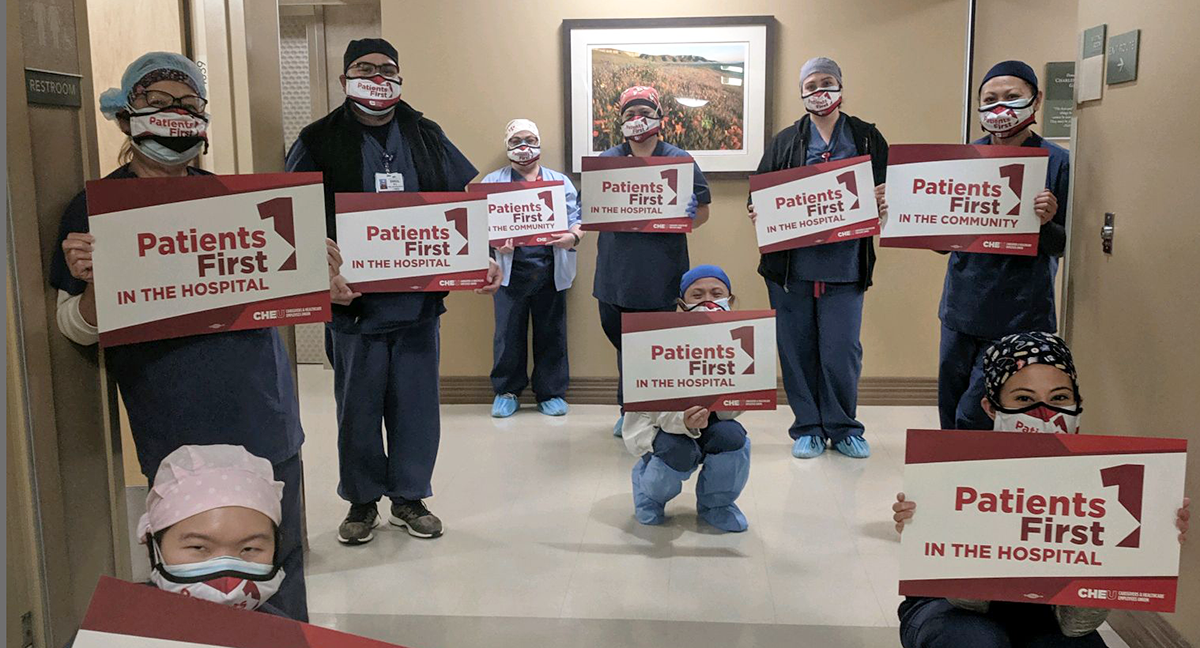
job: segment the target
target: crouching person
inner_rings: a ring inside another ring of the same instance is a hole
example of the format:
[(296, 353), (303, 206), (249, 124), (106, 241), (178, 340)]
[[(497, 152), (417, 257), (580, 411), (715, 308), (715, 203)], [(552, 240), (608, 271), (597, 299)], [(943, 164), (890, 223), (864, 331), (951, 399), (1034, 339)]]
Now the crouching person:
[[(748, 481), (751, 445), (744, 427), (735, 420), (738, 412), (711, 412), (701, 407), (691, 407), (681, 412), (629, 412), (624, 415), (623, 436), (627, 449), (640, 459), (632, 468), (632, 484), (636, 518), (641, 524), (656, 525), (666, 522), (665, 505), (681, 492), (683, 484), (698, 467), (700, 471), (696, 486), (697, 510), (700, 519), (725, 532), (741, 532), (747, 529), (747, 520), (735, 502)], [(733, 300), (730, 282), (725, 272), (717, 266), (701, 265), (683, 275), (678, 306), (683, 311), (730, 310)]]

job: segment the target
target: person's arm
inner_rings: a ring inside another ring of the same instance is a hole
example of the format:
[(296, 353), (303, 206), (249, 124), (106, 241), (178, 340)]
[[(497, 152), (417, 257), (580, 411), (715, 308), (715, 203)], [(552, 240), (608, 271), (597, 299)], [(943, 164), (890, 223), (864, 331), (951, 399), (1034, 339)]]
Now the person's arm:
[(710, 212), (709, 205), (712, 200), (711, 190), (706, 179), (698, 165), (694, 163), (693, 176), (693, 193), (692, 200), (696, 201), (695, 212), (693, 219), (693, 229), (700, 227), (708, 220)]
[(450, 191), (464, 191), (466, 187), (478, 174), (478, 170), (448, 138), (442, 131), (440, 135), (445, 154), (445, 172), (448, 186)]
[(1039, 237), (1039, 253), (1059, 257), (1064, 253), (1066, 244), (1066, 233), (1065, 226), (1069, 184), (1069, 162), (1060, 166), (1052, 187), (1046, 190), (1054, 197), (1057, 204), (1054, 216), (1041, 227)]
[(322, 171), (317, 166), (314, 160), (300, 138), (297, 138), (288, 152), (285, 161), (285, 172), (307, 172)]
[(66, 337), (77, 344), (84, 346), (89, 346), (98, 343), (98, 329), (95, 323), (95, 301), (93, 288), (90, 283), (82, 294), (72, 295), (62, 290), (58, 290), (56, 317), (59, 330)]

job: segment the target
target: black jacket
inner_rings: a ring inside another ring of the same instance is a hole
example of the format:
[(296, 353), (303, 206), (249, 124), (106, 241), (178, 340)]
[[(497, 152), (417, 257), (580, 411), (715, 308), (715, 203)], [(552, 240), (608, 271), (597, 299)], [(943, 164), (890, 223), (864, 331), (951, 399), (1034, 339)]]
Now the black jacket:
[[(778, 133), (772, 140), (757, 169), (756, 173), (764, 173), (803, 166), (807, 158), (807, 146), (810, 138), (811, 116), (807, 115)], [(859, 155), (870, 155), (875, 185), (883, 184), (886, 180), (886, 171), (888, 155), (888, 144), (875, 125), (846, 114), (846, 120)], [(786, 286), (790, 264), (791, 249), (762, 255), (758, 269), (759, 275), (782, 286)], [(860, 242), (860, 277), (858, 283), (864, 292), (871, 284), (876, 257), (872, 238), (862, 238)]]

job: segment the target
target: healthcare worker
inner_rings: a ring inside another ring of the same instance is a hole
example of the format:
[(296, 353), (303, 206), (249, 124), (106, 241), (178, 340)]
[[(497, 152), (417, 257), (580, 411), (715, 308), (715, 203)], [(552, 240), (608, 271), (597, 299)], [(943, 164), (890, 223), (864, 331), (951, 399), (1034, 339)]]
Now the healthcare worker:
[[(290, 360), (277, 329), (267, 328), (182, 337), (105, 348), (105, 368), (115, 379), (125, 405), (141, 471), (153, 485), (161, 461), (182, 445), (235, 444), (272, 463), (275, 478), (284, 483), (279, 560), (287, 574), (273, 603), (293, 619), (308, 619), (303, 570), (300, 448), (304, 439)], [(129, 137), (121, 154), (121, 165), (106, 178), (182, 177), (207, 173), (190, 165), (207, 145), (207, 102), (203, 74), (193, 61), (175, 53), (151, 52), (137, 59), (123, 72), (121, 87), (107, 90), (100, 97), (100, 111)], [(89, 234), (86, 197), (82, 191), (70, 202), (61, 220), (60, 245), (50, 267), (50, 284), (58, 290), (57, 323), (62, 334), (82, 346), (98, 343), (92, 251), (106, 244)]]
[[(623, 440), (630, 453), (639, 458), (631, 471), (636, 520), (648, 526), (665, 523), (665, 505), (681, 492), (683, 482), (703, 463), (696, 486), (697, 511), (700, 518), (715, 528), (728, 532), (741, 532), (747, 529), (747, 520), (735, 502), (748, 481), (750, 464), (750, 441), (743, 426), (735, 420), (738, 412), (713, 412), (701, 407), (691, 407), (681, 412), (629, 412), (624, 415)], [(688, 271), (680, 281), (678, 307), (684, 311), (729, 311), (735, 300), (728, 275), (715, 265), (700, 265)]]
[[(1050, 648), (1099, 648), (1107, 645), (1095, 630), (1105, 621), (1108, 609), (1024, 603), (919, 597), (907, 597), (899, 606), (901, 643), (906, 648), (992, 648), (1025, 647)], [(1006, 335), (984, 352), (981, 367), (984, 389), (980, 405), (997, 431), (1076, 434), (1082, 409), (1077, 375), (1069, 347), (1055, 335), (1043, 331)], [(895, 529), (901, 533), (914, 515), (917, 504), (900, 492), (893, 506)], [(1175, 521), (1181, 544), (1185, 541), (1190, 519), (1189, 498), (1184, 498)]]
[[(330, 269), (335, 292), (332, 321), (326, 327), (326, 351), (333, 365), (338, 426), (339, 495), (351, 505), (338, 531), (338, 540), (349, 546), (369, 542), (379, 521), (377, 503), (384, 496), (391, 500), (390, 522), (423, 539), (441, 536), (442, 522), (421, 501), (432, 496), (431, 480), (440, 440), (439, 393), (439, 317), (444, 311), (444, 292), (360, 294), (352, 291), (340, 273), (341, 255), (334, 245)], [(384, 39), (352, 40), (345, 51), (340, 81), (348, 99), (331, 113), (303, 129), (287, 156), (287, 171), (323, 171), (326, 196), (326, 224), (329, 237), (336, 240), (334, 193), (381, 191), (462, 191), (478, 172), (437, 125), (400, 99), (401, 81), (396, 49)], [(493, 261), (487, 288), (476, 292), (494, 292), (501, 277)], [(386, 452), (380, 424), (386, 427)]]
[(496, 394), (491, 413), (493, 417), (507, 418), (519, 409), (518, 397), (530, 381), (527, 371), (529, 325), (532, 318), (534, 368), (532, 374), (532, 385), (539, 412), (552, 417), (567, 414), (568, 404), (564, 399), (569, 380), (566, 321), (566, 290), (572, 286), (576, 273), (576, 247), (583, 238), (578, 193), (568, 176), (540, 165), (541, 143), (537, 125), (528, 119), (514, 119), (506, 125), (504, 141), (510, 164), (485, 176), (481, 182), (562, 181), (565, 193), (568, 231), (545, 245), (513, 247), (511, 239), (495, 251), (502, 274), (501, 288), (494, 294), (495, 326), (493, 346), (494, 362), (490, 377)]
[[(679, 282), (689, 266), (687, 235), (637, 232), (601, 232), (598, 237), (598, 249), (593, 294), (598, 301), (601, 324), (605, 334), (617, 351), (618, 375), (618, 404), (624, 403), (620, 381), (621, 361), (621, 314), (629, 312), (668, 312), (674, 310)], [(619, 99), (623, 135), (626, 141), (601, 153), (602, 157), (634, 156), (639, 157), (685, 157), (687, 152), (662, 140), (660, 136), (664, 115), (657, 90), (648, 86), (634, 86), (624, 90)], [(692, 193), (687, 210), (697, 228), (708, 220), (711, 195), (707, 182), (699, 167), (695, 164)], [(620, 436), (624, 411), (622, 407), (622, 417), (618, 418), (613, 430), (614, 436)]]
[[(763, 254), (758, 270), (766, 281), (770, 303), (777, 314), (777, 340), (784, 385), (795, 420), (788, 431), (793, 441), (792, 454), (798, 458), (813, 458), (825, 452), (827, 442), (844, 455), (863, 459), (871, 454), (862, 423), (857, 420), (858, 385), (863, 357), (860, 336), (864, 293), (871, 284), (876, 255), (871, 237)], [(800, 73), (800, 92), (807, 114), (775, 136), (757, 168), (757, 174), (866, 155), (870, 155), (876, 198), (882, 216), (887, 216), (883, 192), (889, 145), (875, 126), (841, 111), (843, 86), (841, 68), (830, 58), (818, 57), (805, 62)], [(752, 203), (748, 208), (752, 221), (757, 215)]]
[(1025, 256), (954, 252), (950, 254), (939, 311), (942, 322), (938, 379), (938, 401), (942, 429), (988, 429), (991, 422), (980, 406), (983, 394), (982, 353), (993, 341), (1011, 333), (1030, 331), (1056, 332), (1054, 284), (1059, 258), (1064, 252), (1066, 240), (1065, 224), (1069, 177), (1069, 152), (1030, 130), (1042, 99), (1033, 68), (1020, 61), (1004, 61), (993, 66), (986, 74), (980, 87), (978, 115), (987, 135), (973, 144), (1037, 147), (1050, 152), (1045, 187), (1035, 198), (1034, 210), (1041, 222), (1037, 256)]

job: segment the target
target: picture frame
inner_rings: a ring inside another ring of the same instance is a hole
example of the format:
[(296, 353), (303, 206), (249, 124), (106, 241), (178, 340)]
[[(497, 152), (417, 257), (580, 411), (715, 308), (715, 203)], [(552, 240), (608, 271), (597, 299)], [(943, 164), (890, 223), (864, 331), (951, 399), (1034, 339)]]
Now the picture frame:
[(618, 97), (625, 88), (635, 85), (653, 85), (659, 92), (664, 114), (662, 137), (667, 142), (689, 151), (707, 177), (747, 177), (755, 171), (772, 134), (769, 108), (772, 104), (776, 23), (774, 16), (728, 16), (722, 17), (626, 19), (568, 19), (563, 21), (565, 145), (570, 173), (580, 173), (582, 157), (593, 156), (621, 142)]

